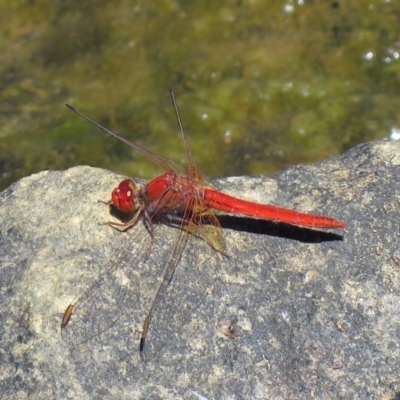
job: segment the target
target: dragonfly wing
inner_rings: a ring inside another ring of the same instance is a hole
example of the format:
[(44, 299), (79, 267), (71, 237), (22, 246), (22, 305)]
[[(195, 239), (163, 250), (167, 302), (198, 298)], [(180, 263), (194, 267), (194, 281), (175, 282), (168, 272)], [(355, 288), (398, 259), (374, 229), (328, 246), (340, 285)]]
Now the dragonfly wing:
[(176, 171), (176, 165), (172, 161), (167, 158), (160, 156), (141, 146), (137, 144), (131, 142), (125, 138), (106, 128), (94, 120), (78, 110), (70, 105), (66, 104), (67, 107), (82, 117), (110, 135), (123, 142), (137, 151), (143, 154), (147, 157), (153, 162), (157, 164), (165, 170), (168, 171)]
[[(168, 265), (164, 275), (165, 280), (159, 280), (159, 286), (155, 295), (153, 306), (149, 314), (149, 325), (145, 340), (142, 358), (147, 361), (155, 360), (163, 356), (178, 355), (182, 352), (178, 345), (185, 345), (182, 333), (183, 327), (193, 322), (196, 313), (212, 291), (215, 278), (215, 270), (212, 264), (216, 264), (215, 259), (221, 256), (200, 238), (192, 235), (188, 232), (183, 232), (180, 236), (173, 253), (171, 255), (172, 259), (181, 252), (184, 247), (185, 250), (176, 265), (174, 260)], [(179, 230), (170, 227), (168, 231)]]
[[(161, 352), (163, 348), (185, 323), (189, 321), (193, 311), (197, 309), (212, 288), (215, 276), (213, 271), (208, 271), (200, 260), (200, 253), (203, 259), (207, 253), (214, 259), (222, 254), (226, 256), (226, 248), (222, 230), (216, 217), (204, 207), (199, 199), (193, 199), (195, 210), (203, 209), (202, 213), (189, 216), (190, 210), (183, 217), (183, 221), (180, 227), (169, 227), (170, 231), (175, 231), (176, 236), (172, 250), (164, 269), (163, 274), (156, 291), (154, 301), (145, 320), (140, 347), (142, 359), (150, 359)], [(201, 250), (201, 246), (205, 245), (206, 249)]]
[(111, 326), (118, 325), (121, 318), (133, 318), (128, 314), (140, 313), (140, 276), (143, 266), (147, 261), (151, 239), (149, 233), (140, 221), (129, 233), (120, 235), (119, 245), (113, 251), (111, 256), (100, 269), (101, 271), (87, 288), (78, 298), (71, 303), (72, 315), (62, 328), (62, 338), (70, 345), (78, 347), (91, 341), (109, 330)]
[(192, 179), (196, 180), (200, 182), (209, 184), (209, 180), (202, 170), (199, 166), (193, 153), (189, 145), (189, 143), (183, 127), (182, 121), (180, 115), (178, 106), (176, 102), (174, 93), (171, 86), (169, 88), (171, 98), (174, 108), (178, 124), (180, 131), (184, 144), (187, 158), (188, 176)]
[(193, 312), (207, 295), (207, 290), (212, 287), (212, 280), (204, 270), (203, 265), (198, 259), (198, 251), (204, 256), (206, 252), (215, 258), (215, 252), (201, 239), (179, 228), (158, 224), (153, 225), (155, 242), (151, 243), (151, 235), (141, 222), (140, 222), (126, 233), (115, 232), (121, 237), (121, 243), (113, 250), (113, 254), (101, 269), (102, 270), (79, 298), (72, 302), (72, 313), (70, 319), (62, 329), (62, 338), (76, 355), (77, 360), (83, 360), (94, 356), (96, 349), (111, 345), (114, 336), (126, 338), (126, 347), (121, 350), (120, 357), (138, 357), (140, 338), (145, 317), (151, 309), (149, 328), (145, 343), (145, 356), (147, 360), (156, 360), (164, 354), (164, 349), (172, 345), (175, 351), (175, 338), (180, 334), (182, 326), (189, 320)]
[[(165, 205), (160, 207), (169, 217), (162, 219), (162, 212), (154, 213), (145, 227), (142, 219), (125, 233), (118, 233), (120, 244), (114, 249), (114, 254), (88, 289), (67, 309), (62, 334), (65, 341), (78, 351), (89, 350), (94, 342), (108, 343), (106, 339), (116, 335), (129, 338), (135, 337), (133, 351), (138, 349), (140, 333), (146, 316), (145, 348), (146, 358), (152, 358), (157, 354), (162, 354), (162, 350), (172, 339), (206, 296), (213, 284), (211, 276), (199, 260), (200, 255), (203, 259), (207, 254), (214, 258), (220, 253), (226, 254), (222, 231), (216, 218), (198, 199), (194, 199), (194, 208), (188, 208), (186, 214), (180, 216), (174, 212), (174, 208), (166, 209), (173, 195), (172, 191), (163, 194), (156, 202)], [(161, 221), (174, 225), (171, 221), (175, 221), (176, 226), (164, 225)], [(131, 354), (126, 348), (125, 354)]]
[[(112, 342), (113, 336), (126, 337), (128, 345), (124, 350), (124, 355), (138, 355), (139, 341), (144, 319), (154, 301), (155, 292), (169, 262), (172, 253), (171, 249), (179, 248), (173, 243), (184, 244), (178, 239), (184, 237), (179, 229), (169, 227), (163, 224), (152, 224), (153, 239), (141, 219), (136, 225), (126, 232), (115, 232), (119, 238), (119, 243), (112, 252), (113, 254), (101, 269), (102, 270), (88, 287), (67, 309), (66, 313), (72, 311), (71, 315), (62, 328), (62, 338), (77, 354), (85, 352), (92, 352), (97, 344), (108, 345)], [(160, 319), (156, 316), (152, 320), (152, 325), (157, 326), (158, 332), (170, 332), (167, 326), (169, 322), (168, 318)], [(162, 298), (166, 298), (174, 304), (180, 293), (167, 295), (161, 293), (159, 299), (162, 304)], [(163, 303), (158, 314), (165, 315), (165, 307)], [(175, 310), (167, 306), (168, 312)]]

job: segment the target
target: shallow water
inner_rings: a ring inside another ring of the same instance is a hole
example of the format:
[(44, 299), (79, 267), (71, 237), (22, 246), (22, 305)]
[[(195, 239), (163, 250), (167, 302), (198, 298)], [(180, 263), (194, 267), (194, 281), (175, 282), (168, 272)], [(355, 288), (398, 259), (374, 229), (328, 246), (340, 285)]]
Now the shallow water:
[(172, 158), (179, 164), (186, 160), (168, 91), (168, 84), (173, 86), (189, 141), (201, 166), (210, 177), (251, 174), (268, 174), (297, 163), (313, 162), (342, 152), (358, 143), (381, 137), (388, 137), (400, 127), (399, 64), (399, 3), (378, 1), (338, 2), (298, 2), (230, 1), (222, 7), (213, 2), (195, 2), (159, 1), (150, 3), (142, 1), (86, 2), (5, 2), (1, 5), (0, 68), (2, 78), (0, 96), (0, 190), (20, 177), (45, 169), (62, 169), (82, 164), (107, 168), (126, 175), (148, 178), (159, 172), (157, 167), (67, 110), (63, 103), (70, 103), (111, 129), (159, 154)]

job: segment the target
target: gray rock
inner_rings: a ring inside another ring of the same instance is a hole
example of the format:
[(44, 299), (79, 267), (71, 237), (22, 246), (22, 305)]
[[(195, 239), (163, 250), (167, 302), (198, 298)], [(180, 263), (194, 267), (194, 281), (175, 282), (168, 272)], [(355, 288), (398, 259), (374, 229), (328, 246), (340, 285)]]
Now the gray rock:
[[(178, 229), (160, 225), (156, 227), (155, 241), (151, 249), (148, 233), (142, 225), (124, 233), (98, 223), (112, 219), (108, 207), (96, 200), (108, 200), (112, 189), (122, 178), (110, 172), (88, 167), (78, 167), (65, 171), (47, 171), (19, 180), (0, 195), (1, 240), (0, 391), (2, 398), (13, 399), (318, 399), (390, 399), (400, 392), (400, 209), (400, 143), (377, 141), (358, 146), (341, 156), (313, 165), (293, 167), (272, 177), (230, 178), (216, 182), (218, 187), (231, 194), (257, 201), (330, 216), (349, 223), (346, 230), (324, 231), (238, 217), (221, 217), (229, 258), (220, 255), (201, 239), (190, 236), (181, 260), (150, 324), (147, 362), (140, 362), (138, 346), (144, 318), (149, 309)], [(60, 324), (65, 309), (71, 302), (76, 303), (75, 312), (65, 330), (61, 331)]]

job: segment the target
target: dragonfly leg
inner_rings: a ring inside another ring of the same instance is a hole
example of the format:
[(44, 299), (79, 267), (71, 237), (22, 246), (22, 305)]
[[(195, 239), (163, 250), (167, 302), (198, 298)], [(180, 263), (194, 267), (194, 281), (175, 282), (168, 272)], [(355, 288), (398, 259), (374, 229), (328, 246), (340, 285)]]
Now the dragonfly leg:
[(150, 214), (146, 211), (148, 210), (144, 210), (143, 213), (144, 221), (146, 228), (148, 231), (152, 239), (152, 242), (154, 242), (155, 236), (154, 227), (154, 223), (152, 222)]
[(136, 224), (144, 209), (144, 207), (140, 207), (132, 218), (128, 221), (122, 223), (111, 221), (110, 221), (99, 223), (99, 225), (108, 225), (120, 231), (125, 231)]
[(146, 228), (149, 233), (151, 238), (151, 242), (148, 249), (147, 254), (148, 255), (150, 254), (155, 241), (155, 236), (154, 223), (151, 219), (151, 216), (147, 211), (146, 208), (143, 212), (143, 221)]
[(111, 200), (105, 201), (101, 200), (97, 200), (98, 203), (101, 203), (107, 205), (111, 205), (112, 203), (112, 201)]

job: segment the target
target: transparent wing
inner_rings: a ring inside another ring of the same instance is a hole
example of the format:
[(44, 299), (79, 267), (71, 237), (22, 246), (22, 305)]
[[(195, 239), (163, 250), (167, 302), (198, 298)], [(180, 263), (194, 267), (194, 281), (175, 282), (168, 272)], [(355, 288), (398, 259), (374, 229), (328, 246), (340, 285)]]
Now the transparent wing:
[[(196, 214), (188, 212), (178, 216), (173, 209), (167, 210), (168, 218), (163, 220), (171, 226), (155, 222), (161, 215), (153, 215), (153, 231), (154, 241), (145, 225), (140, 221), (126, 233), (121, 233), (121, 244), (114, 250), (111, 258), (94, 281), (70, 307), (67, 311), (67, 319), (62, 329), (62, 338), (78, 352), (90, 350), (93, 342), (107, 343), (107, 338), (115, 335), (127, 337), (127, 341), (133, 340), (133, 348), (127, 348), (127, 354), (138, 353), (139, 344), (147, 359), (157, 357), (176, 334), (212, 288), (212, 279), (209, 271), (205, 271), (204, 264), (199, 261), (199, 255), (203, 258), (206, 251), (214, 257), (219, 253), (225, 253), (222, 231), (215, 216), (207, 212), (203, 205), (196, 204), (193, 209), (204, 211)], [(143, 331), (144, 320), (146, 327)]]
[(131, 142), (123, 137), (108, 129), (103, 126), (67, 103), (66, 105), (68, 108), (96, 126), (110, 135), (123, 142), (134, 149), (143, 154), (147, 157), (153, 162), (157, 164), (161, 167), (167, 171), (177, 171), (176, 165), (170, 160), (164, 157), (160, 156), (141, 146), (137, 144)]
[(171, 86), (169, 88), (171, 98), (174, 108), (177, 121), (184, 144), (187, 158), (187, 169), (188, 169), (187, 173), (190, 179), (209, 185), (210, 188), (213, 187), (209, 182), (209, 180), (198, 164), (194, 155), (189, 145), (189, 143), (183, 127), (182, 121), (180, 115), (178, 106), (176, 102), (174, 93)]
[(142, 360), (149, 359), (160, 353), (165, 345), (191, 317), (192, 313), (212, 290), (215, 271), (209, 271), (199, 257), (200, 252), (204, 261), (204, 245), (212, 258), (226, 255), (225, 242), (223, 236), (223, 232), (216, 217), (205, 206), (200, 199), (194, 198), (193, 202), (183, 215), (181, 225), (177, 227), (178, 234), (154, 296), (154, 301), (144, 322), (140, 345), (140, 355)]
[[(143, 314), (143, 307), (141, 293), (146, 284), (144, 275), (149, 268), (153, 269), (154, 274), (159, 273), (157, 264), (162, 264), (162, 258), (158, 262), (151, 257), (151, 237), (143, 222), (139, 221), (128, 233), (121, 233), (121, 243), (113, 250), (110, 259), (105, 261), (104, 266), (100, 267), (101, 272), (81, 295), (71, 303), (70, 310), (71, 314), (68, 321), (64, 319), (62, 329), (62, 337), (68, 343), (75, 346), (85, 343), (102, 334), (112, 326), (117, 325), (121, 319), (128, 318), (134, 321), (140, 322), (140, 314)], [(159, 230), (156, 225), (155, 230)]]

